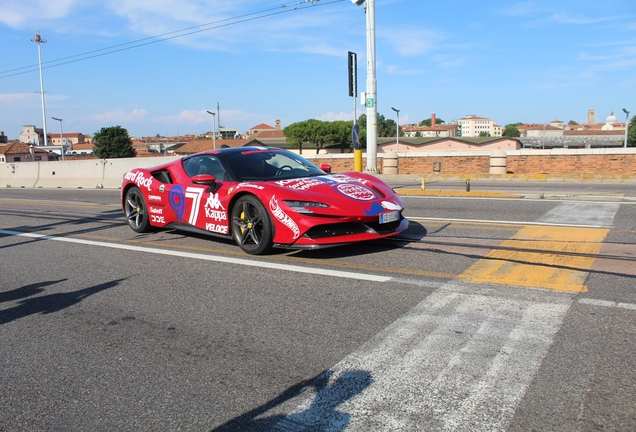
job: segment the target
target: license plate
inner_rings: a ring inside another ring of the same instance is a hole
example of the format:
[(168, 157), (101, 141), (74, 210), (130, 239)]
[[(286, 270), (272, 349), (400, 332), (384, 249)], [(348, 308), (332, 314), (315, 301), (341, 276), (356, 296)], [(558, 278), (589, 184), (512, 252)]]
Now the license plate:
[(386, 212), (388, 213), (383, 213), (379, 215), (379, 223), (382, 224), (398, 221), (400, 218), (400, 213), (397, 209), (396, 211)]

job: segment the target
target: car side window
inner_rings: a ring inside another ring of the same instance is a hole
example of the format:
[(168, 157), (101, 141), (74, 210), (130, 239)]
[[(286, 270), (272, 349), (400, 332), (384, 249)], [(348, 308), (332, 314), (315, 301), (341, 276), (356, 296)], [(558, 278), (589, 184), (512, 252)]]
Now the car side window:
[(218, 159), (211, 155), (203, 155), (191, 158), (184, 161), (184, 168), (187, 174), (191, 177), (202, 174), (206, 174), (213, 175), (218, 180), (225, 180), (225, 171), (222, 165)]
[(157, 171), (152, 173), (152, 176), (159, 181), (165, 184), (172, 184), (172, 180), (170, 175), (168, 171), (162, 170), (161, 171)]

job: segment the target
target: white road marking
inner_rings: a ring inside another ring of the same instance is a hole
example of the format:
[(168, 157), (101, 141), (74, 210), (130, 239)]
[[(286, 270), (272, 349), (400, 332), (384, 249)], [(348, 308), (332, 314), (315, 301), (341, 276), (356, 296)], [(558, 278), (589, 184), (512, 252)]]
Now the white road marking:
[(582, 304), (586, 304), (595, 306), (608, 307), (615, 307), (632, 310), (636, 310), (636, 304), (630, 303), (618, 302), (596, 299), (586, 298), (582, 298), (577, 301)]
[(608, 225), (589, 225), (560, 222), (548, 222), (514, 221), (492, 220), (468, 219), (446, 218), (422, 217), (414, 216), (410, 216), (406, 219), (415, 221), (420, 220), (451, 222), (478, 223), (484, 223), (504, 225), (534, 226), (562, 226), (567, 227), (590, 228), (610, 228)]
[[(449, 282), (356, 351), (338, 363), (326, 373), (329, 385), (299, 396), (289, 413), (278, 425), (277, 430), (285, 430), (290, 425), (295, 425), (295, 430), (345, 430), (358, 431), (381, 430), (418, 431), (426, 430), (505, 431), (519, 403), (553, 340), (572, 301), (570, 295), (552, 292)], [(354, 383), (357, 375), (364, 383)]]
[(222, 256), (152, 248), (132, 245), (86, 240), (69, 237), (61, 237), (31, 233), (26, 233), (9, 230), (0, 230), (0, 234), (71, 243), (148, 253), (217, 262), (294, 272), (360, 280), (375, 282), (386, 282), (403, 283), (434, 287), (441, 286), (438, 282), (416, 279), (407, 279), (363, 273), (340, 271), (332, 269), (326, 269), (284, 264), (280, 263), (252, 260)]
[(547, 212), (538, 220), (539, 222), (555, 224), (567, 224), (572, 223), (593, 225), (607, 228), (612, 226), (615, 215), (620, 206), (616, 203), (607, 204), (603, 204), (592, 202), (587, 203), (575, 202), (564, 202)]

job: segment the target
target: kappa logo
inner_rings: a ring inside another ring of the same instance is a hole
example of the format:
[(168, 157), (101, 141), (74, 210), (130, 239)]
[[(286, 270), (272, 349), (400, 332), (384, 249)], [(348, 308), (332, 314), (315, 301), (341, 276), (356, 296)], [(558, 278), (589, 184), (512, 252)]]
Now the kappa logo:
[[(227, 213), (218, 196), (218, 193), (214, 194), (210, 194), (204, 206), (205, 213), (207, 217), (216, 221), (227, 221)], [(209, 230), (212, 231), (219, 232), (221, 231), (215, 230)]]
[(220, 194), (216, 193), (214, 194), (210, 194), (206, 202), (204, 207), (207, 209), (222, 210), (226, 210), (219, 199), (219, 195)]

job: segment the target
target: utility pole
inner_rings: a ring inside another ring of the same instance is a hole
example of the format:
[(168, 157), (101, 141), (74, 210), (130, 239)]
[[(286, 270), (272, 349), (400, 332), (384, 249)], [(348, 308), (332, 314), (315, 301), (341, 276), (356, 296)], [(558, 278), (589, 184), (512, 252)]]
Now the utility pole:
[(366, 171), (377, 172), (377, 94), (376, 71), (375, 36), (375, 0), (351, 0), (352, 3), (361, 6), (364, 2), (366, 9), (366, 32), (367, 54), (367, 69), (366, 98), (365, 102), (367, 127), (367, 164)]
[(61, 155), (62, 161), (64, 161), (65, 147), (63, 139), (63, 130), (62, 125), (63, 119), (54, 117), (51, 118), (55, 120), (60, 122), (60, 137)]
[(207, 110), (207, 113), (213, 116), (213, 130), (212, 128), (213, 135), (213, 148), (216, 149), (216, 135), (215, 126), (216, 120), (215, 122), (215, 117), (217, 113)]
[(628, 136), (629, 122), (629, 117), (630, 111), (627, 109), (623, 107), (622, 109), (625, 113), (626, 114), (625, 129), (624, 148), (628, 147), (627, 146)]
[(396, 153), (400, 152), (399, 151), (399, 127), (400, 129), (399, 122), (399, 114), (400, 110), (393, 107), (390, 108), (397, 114), (396, 133)]
[(48, 42), (46, 40), (42, 39), (38, 31), (36, 31), (36, 37), (30, 41), (37, 43), (38, 49), (38, 58), (39, 66), (40, 84), (40, 88), (42, 111), (43, 125), (44, 141), (44, 145), (48, 147), (48, 136), (46, 123), (45, 104), (43, 83), (42, 66), (41, 57), (41, 53), (40, 44)]

